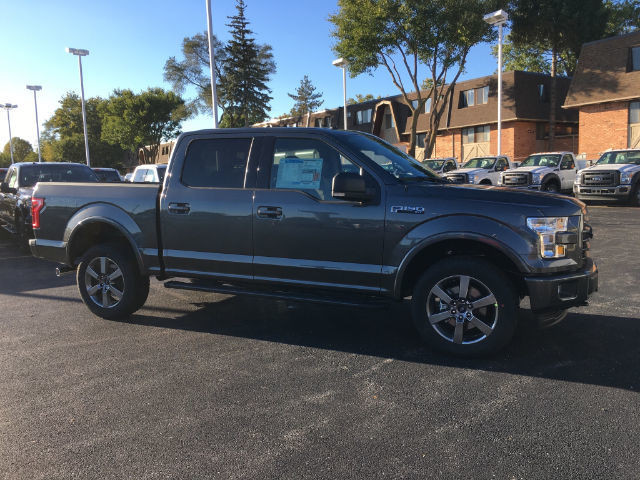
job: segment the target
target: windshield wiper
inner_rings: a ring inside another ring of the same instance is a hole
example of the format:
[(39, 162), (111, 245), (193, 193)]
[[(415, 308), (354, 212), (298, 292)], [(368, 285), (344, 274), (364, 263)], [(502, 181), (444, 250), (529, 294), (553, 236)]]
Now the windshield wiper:
[(410, 183), (426, 182), (437, 183), (448, 183), (448, 181), (442, 178), (436, 177), (399, 177), (398, 179), (403, 182)]

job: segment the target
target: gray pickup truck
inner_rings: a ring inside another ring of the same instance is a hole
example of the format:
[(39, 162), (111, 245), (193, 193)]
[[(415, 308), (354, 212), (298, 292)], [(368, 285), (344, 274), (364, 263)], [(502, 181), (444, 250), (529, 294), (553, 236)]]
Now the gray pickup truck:
[(265, 129), (211, 130), (181, 134), (177, 142), (163, 184), (37, 184), (32, 201), (35, 239), (30, 242), (32, 254), (64, 264), (58, 271), (76, 271), (79, 293), (90, 311), (107, 319), (127, 317), (147, 301), (150, 275), (166, 281), (165, 287), (369, 307), (385, 301), (411, 299), (413, 321), (424, 340), (434, 347), (454, 354), (471, 355), (494, 352), (510, 341), (517, 323), (520, 300), (527, 296), (537, 318), (550, 324), (563, 318), (567, 308), (586, 304), (588, 296), (597, 289), (597, 267), (588, 255), (590, 232), (585, 205), (576, 200), (551, 194), (496, 187), (452, 185), (393, 146), (371, 135), (330, 129)]

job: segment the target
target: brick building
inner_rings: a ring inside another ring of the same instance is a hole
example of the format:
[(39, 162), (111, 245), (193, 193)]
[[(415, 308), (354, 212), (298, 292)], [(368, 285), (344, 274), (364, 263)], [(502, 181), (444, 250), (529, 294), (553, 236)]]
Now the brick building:
[[(445, 113), (441, 119), (436, 144), (431, 157), (455, 156), (462, 161), (472, 156), (497, 154), (497, 75), (493, 75), (456, 83), (451, 102), (445, 106)], [(548, 150), (550, 75), (517, 71), (503, 73), (502, 132), (502, 153), (508, 155), (515, 161), (520, 161), (533, 152)], [(411, 110), (400, 94), (347, 106), (347, 124), (349, 129), (372, 133), (396, 145), (406, 148), (409, 142), (411, 119)], [(570, 85), (570, 79), (560, 76), (557, 80), (558, 98), (555, 150), (578, 151), (578, 112), (561, 108)], [(343, 128), (343, 107), (299, 117), (280, 118), (254, 125), (260, 127), (277, 126)], [(429, 125), (430, 105), (429, 101), (418, 117), (416, 158), (424, 158), (424, 144)]]
[(632, 33), (585, 44), (582, 49), (576, 70), (563, 108), (578, 111), (580, 134), (578, 152), (588, 159), (597, 159), (606, 149), (629, 148), (640, 148), (640, 30)]

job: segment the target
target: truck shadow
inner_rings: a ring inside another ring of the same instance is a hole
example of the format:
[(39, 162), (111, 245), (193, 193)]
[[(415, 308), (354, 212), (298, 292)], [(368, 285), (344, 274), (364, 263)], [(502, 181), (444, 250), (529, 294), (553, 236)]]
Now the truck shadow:
[(462, 359), (432, 351), (422, 344), (410, 321), (410, 311), (405, 303), (385, 310), (363, 310), (303, 304), (288, 304), (284, 302), (236, 297), (229, 297), (218, 302), (198, 304), (200, 308), (181, 317), (163, 318), (147, 314), (144, 309), (128, 320), (136, 324), (200, 332), (381, 357), (410, 362), (529, 376), (612, 387), (635, 391), (640, 389), (640, 377), (636, 368), (640, 363), (640, 319), (571, 313), (563, 323), (542, 331), (535, 326), (528, 311), (524, 311), (514, 340), (506, 349), (493, 357)]

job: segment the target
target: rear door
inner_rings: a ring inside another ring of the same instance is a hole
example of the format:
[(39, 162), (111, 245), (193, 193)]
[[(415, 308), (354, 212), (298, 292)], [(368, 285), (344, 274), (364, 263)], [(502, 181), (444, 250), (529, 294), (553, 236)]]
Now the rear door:
[[(2, 221), (12, 226), (14, 222), (14, 211), (17, 199), (16, 192), (11, 193), (7, 192), (0, 192), (0, 217)], [(17, 167), (11, 167), (5, 176), (6, 183), (5, 183), (8, 188), (17, 189), (18, 183)]]
[[(331, 141), (317, 136), (293, 136), (288, 138), (270, 138), (262, 156), (257, 188), (255, 192), (253, 224), (254, 272), (256, 281), (280, 282), (294, 285), (346, 289), (371, 293), (378, 292), (380, 287), (384, 231), (384, 204), (381, 197), (383, 191), (377, 180), (360, 165), (349, 158)], [(368, 186), (378, 193), (375, 201), (364, 203), (334, 199), (331, 194), (333, 177), (340, 172), (355, 172), (364, 176)]]
[[(243, 137), (217, 135), (215, 137), (199, 136), (185, 137), (182, 145), (174, 156), (183, 156), (183, 163), (177, 163), (178, 168), (173, 168), (160, 202), (160, 213), (163, 247), (163, 256), (166, 272), (170, 274), (222, 279), (239, 279), (250, 280), (252, 276), (252, 209), (253, 193), (247, 182), (247, 163), (254, 142), (251, 134)], [(172, 161), (180, 162), (180, 157)]]

